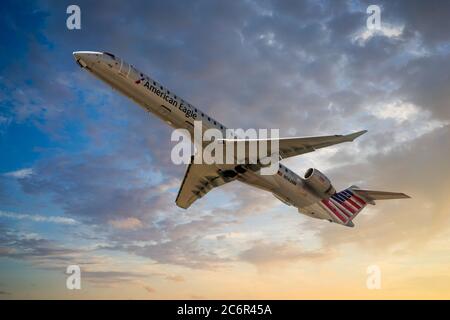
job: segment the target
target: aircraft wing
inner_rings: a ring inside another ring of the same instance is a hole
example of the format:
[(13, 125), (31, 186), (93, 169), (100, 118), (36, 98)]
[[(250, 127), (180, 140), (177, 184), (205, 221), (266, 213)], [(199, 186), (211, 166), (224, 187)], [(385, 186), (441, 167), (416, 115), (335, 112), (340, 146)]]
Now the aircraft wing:
[(198, 199), (202, 197), (212, 189), (232, 181), (233, 179), (222, 176), (219, 169), (215, 165), (201, 164), (197, 164), (193, 163), (193, 156), (191, 162), (188, 166), (182, 183), (177, 196), (176, 201), (177, 206), (186, 209), (194, 202)]
[[(279, 154), (282, 159), (307, 153), (312, 152), (318, 149), (326, 147), (345, 142), (350, 142), (354, 140), (358, 137), (367, 132), (367, 130), (363, 130), (355, 133), (344, 135), (318, 136), (314, 137), (303, 137), (281, 138), (278, 139), (279, 143)], [(249, 146), (252, 141), (254, 143), (262, 140), (258, 139), (223, 139), (222, 141), (228, 145), (231, 144), (235, 147), (239, 144), (245, 144), (246, 155), (248, 155)], [(270, 141), (274, 139), (267, 139), (267, 146), (268, 154), (272, 154)]]
[(287, 138), (283, 138), (279, 140), (280, 158), (286, 158), (306, 153), (312, 152), (318, 149), (338, 144), (345, 142), (350, 142), (354, 140), (358, 137), (367, 132), (367, 130), (361, 131), (346, 135), (335, 135), (327, 136), (309, 137)]

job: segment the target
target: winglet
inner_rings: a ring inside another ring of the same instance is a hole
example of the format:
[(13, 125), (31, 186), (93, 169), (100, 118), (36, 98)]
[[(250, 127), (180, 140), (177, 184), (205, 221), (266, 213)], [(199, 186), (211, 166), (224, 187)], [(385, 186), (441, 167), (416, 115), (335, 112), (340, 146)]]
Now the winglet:
[(364, 130), (360, 131), (346, 135), (345, 136), (346, 140), (349, 141), (353, 141), (360, 136), (368, 132), (367, 130)]

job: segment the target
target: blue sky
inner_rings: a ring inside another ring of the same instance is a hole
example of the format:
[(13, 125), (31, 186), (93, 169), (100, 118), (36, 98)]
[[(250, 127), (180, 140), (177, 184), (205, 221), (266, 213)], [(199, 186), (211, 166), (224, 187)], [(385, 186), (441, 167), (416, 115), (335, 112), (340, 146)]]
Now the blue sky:
[[(449, 143), (449, 7), (444, 2), (398, 1), (378, 1), (382, 11), (382, 30), (373, 33), (366, 28), (366, 1), (131, 1), (76, 1), (81, 9), (81, 30), (66, 29), (67, 1), (3, 1), (0, 33), (0, 298), (361, 298), (449, 297), (448, 254), (450, 173), (448, 169)], [(233, 183), (211, 193), (185, 212), (174, 203), (185, 168), (170, 163), (170, 128), (78, 67), (73, 60), (72, 51), (89, 50), (114, 52), (231, 128), (279, 128), (281, 136), (304, 136), (345, 133), (366, 128), (370, 132), (355, 143), (329, 148), (284, 162), (300, 175), (311, 165), (325, 172), (339, 190), (355, 183), (363, 187), (406, 192), (414, 197), (411, 201), (383, 203), (360, 214), (353, 230), (308, 219), (264, 192)], [(386, 276), (385, 289), (374, 293), (365, 287), (366, 266), (378, 263)], [(79, 264), (83, 271), (83, 289), (76, 292), (66, 290), (64, 270), (68, 264)]]

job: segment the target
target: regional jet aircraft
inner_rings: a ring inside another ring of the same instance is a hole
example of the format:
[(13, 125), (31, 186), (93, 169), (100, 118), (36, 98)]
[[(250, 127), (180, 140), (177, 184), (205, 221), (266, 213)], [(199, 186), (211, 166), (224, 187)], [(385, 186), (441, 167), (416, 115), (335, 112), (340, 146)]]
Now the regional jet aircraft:
[[(350, 227), (354, 226), (352, 221), (367, 204), (375, 205), (375, 200), (409, 198), (406, 194), (402, 193), (367, 190), (352, 186), (344, 190), (337, 192), (327, 177), (317, 169), (311, 168), (307, 170), (303, 178), (293, 172), (280, 163), (278, 173), (271, 175), (261, 175), (262, 164), (248, 164), (240, 162), (223, 164), (198, 164), (191, 160), (188, 166), (175, 202), (179, 207), (187, 209), (198, 199), (204, 196), (212, 189), (236, 180), (271, 193), (278, 199), (287, 205), (296, 207), (299, 213)], [(145, 110), (155, 115), (174, 128), (187, 129), (193, 138), (194, 125), (193, 120), (200, 120), (204, 129), (215, 128), (222, 131), (227, 130), (221, 123), (181, 98), (145, 74), (115, 55), (107, 52), (76, 51), (73, 55), (78, 65), (133, 100)], [(283, 138), (279, 139), (279, 158), (283, 159), (311, 152), (326, 147), (345, 142), (350, 142), (366, 132), (366, 130), (345, 135)], [(237, 138), (226, 141), (231, 143), (243, 141)]]

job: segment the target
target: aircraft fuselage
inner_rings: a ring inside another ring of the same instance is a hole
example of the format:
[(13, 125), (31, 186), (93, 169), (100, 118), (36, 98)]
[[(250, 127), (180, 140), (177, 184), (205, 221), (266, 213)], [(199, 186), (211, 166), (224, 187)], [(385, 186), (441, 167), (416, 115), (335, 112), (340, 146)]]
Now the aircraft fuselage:
[[(221, 123), (186, 101), (122, 59), (108, 53), (84, 51), (73, 52), (78, 64), (134, 101), (145, 110), (152, 113), (172, 127), (176, 129), (180, 128), (187, 129), (193, 138), (194, 130), (194, 121), (201, 121), (203, 130), (214, 128), (222, 131), (225, 137), (226, 127)], [(309, 188), (301, 177), (280, 163), (277, 174), (271, 175), (261, 175), (257, 172), (247, 170), (241, 173), (237, 172), (236, 179), (251, 186), (268, 191), (285, 204), (298, 208), (300, 212), (315, 218), (331, 220), (329, 215), (313, 208), (314, 204), (322, 199)]]

